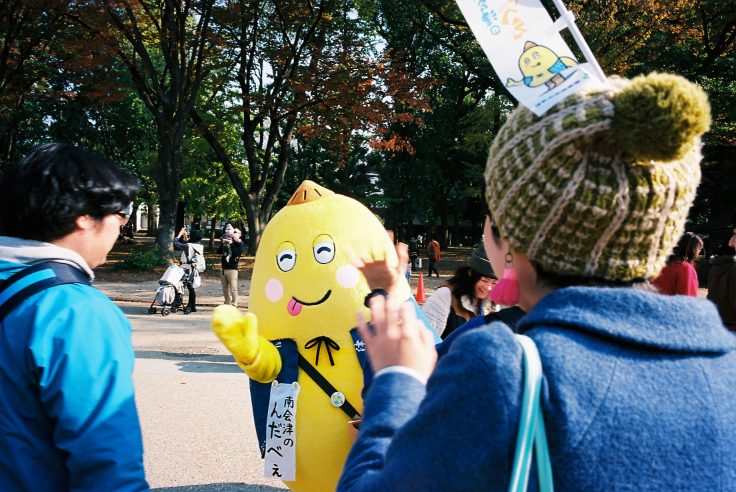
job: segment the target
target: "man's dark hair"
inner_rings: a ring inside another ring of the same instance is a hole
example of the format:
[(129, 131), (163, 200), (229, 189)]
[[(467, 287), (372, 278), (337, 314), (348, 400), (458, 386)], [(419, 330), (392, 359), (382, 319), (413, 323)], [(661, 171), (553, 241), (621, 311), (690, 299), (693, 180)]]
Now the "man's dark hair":
[(138, 189), (138, 180), (122, 170), (113, 163), (84, 149), (67, 144), (51, 143), (36, 147), (20, 161), (6, 171), (0, 183), (0, 219), (6, 236), (50, 242), (64, 237), (75, 231), (77, 217), (88, 215), (96, 219), (101, 219), (108, 215), (123, 211), (136, 196)]

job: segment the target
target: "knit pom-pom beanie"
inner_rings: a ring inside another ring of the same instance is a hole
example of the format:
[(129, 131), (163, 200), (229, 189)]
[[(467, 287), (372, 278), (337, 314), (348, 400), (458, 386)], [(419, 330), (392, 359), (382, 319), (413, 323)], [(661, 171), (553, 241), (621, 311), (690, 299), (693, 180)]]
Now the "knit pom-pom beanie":
[(628, 153), (643, 161), (653, 160), (667, 162), (683, 158), (691, 151), (699, 136), (708, 131), (710, 122), (710, 109), (706, 94), (697, 86), (688, 82), (680, 76), (655, 73), (633, 79), (630, 85), (615, 96), (614, 103), (616, 110), (613, 120), (613, 129), (616, 135), (616, 139)]
[(607, 85), (573, 94), (539, 118), (522, 106), (511, 114), (492, 144), (486, 170), (486, 191), (490, 211), (503, 237), (513, 249), (536, 261), (546, 270), (564, 275), (574, 275), (624, 281), (655, 276), (663, 266), (667, 255), (680, 236), (700, 178), (700, 137), (710, 126), (710, 110), (706, 95), (700, 88), (681, 77), (667, 74), (651, 74), (630, 80), (610, 78)]

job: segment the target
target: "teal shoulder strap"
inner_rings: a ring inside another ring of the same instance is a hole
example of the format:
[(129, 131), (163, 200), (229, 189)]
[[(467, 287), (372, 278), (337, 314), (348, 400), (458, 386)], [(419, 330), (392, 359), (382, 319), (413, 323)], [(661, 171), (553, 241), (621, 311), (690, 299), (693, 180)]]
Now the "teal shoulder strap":
[(25, 300), (37, 293), (54, 286), (75, 283), (90, 285), (90, 280), (83, 272), (68, 264), (51, 261), (46, 261), (23, 269), (0, 283), (0, 322)]
[(541, 361), (536, 345), (531, 338), (523, 335), (515, 335), (523, 350), (524, 374), (524, 385), (520, 421), (513, 466), (508, 492), (524, 492), (527, 488), (532, 456), (532, 452), (536, 450), (536, 460), (539, 488), (540, 492), (553, 492), (553, 479), (550, 458), (540, 400), (542, 378), (543, 376)]

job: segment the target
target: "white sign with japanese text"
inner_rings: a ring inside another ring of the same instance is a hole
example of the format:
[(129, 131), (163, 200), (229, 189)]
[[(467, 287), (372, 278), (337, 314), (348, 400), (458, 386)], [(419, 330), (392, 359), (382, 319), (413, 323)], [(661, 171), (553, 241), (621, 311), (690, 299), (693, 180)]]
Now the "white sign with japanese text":
[(266, 448), (264, 460), (264, 477), (288, 481), (294, 481), (296, 469), (295, 449), (296, 445), (296, 421), (297, 401), (300, 388), (299, 383), (283, 384), (273, 381), (271, 387), (266, 436)]
[(579, 64), (539, 0), (456, 0), (467, 22), (501, 80), (512, 95), (522, 104), (539, 116), (560, 100), (588, 85), (598, 84), (597, 80), (590, 76), (591, 68), (588, 63)]

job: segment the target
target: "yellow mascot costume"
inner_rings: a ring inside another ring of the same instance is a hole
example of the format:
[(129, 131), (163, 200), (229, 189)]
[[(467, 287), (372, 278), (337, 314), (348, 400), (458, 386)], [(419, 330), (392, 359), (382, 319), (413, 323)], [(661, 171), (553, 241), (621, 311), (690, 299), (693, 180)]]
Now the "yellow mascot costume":
[[(356, 200), (336, 194), (310, 181), (304, 181), (283, 209), (272, 218), (263, 234), (256, 257), (250, 290), (249, 313), (244, 316), (233, 306), (220, 306), (213, 312), (213, 329), (251, 380), (251, 394), (258, 438), (265, 461), (265, 476), (280, 479), (294, 492), (325, 492), (335, 489), (352, 442), (349, 435), (348, 421), (361, 419), (364, 371), (368, 365), (363, 344), (356, 332), (356, 311), (363, 309), (367, 319), (371, 313), (364, 306), (365, 297), (370, 291), (365, 279), (350, 261), (345, 249), (387, 251), (388, 264), (398, 265), (398, 259), (386, 231), (374, 215)], [(402, 281), (399, 298), (413, 300), (408, 283)], [(425, 319), (417, 305), (419, 319)]]

